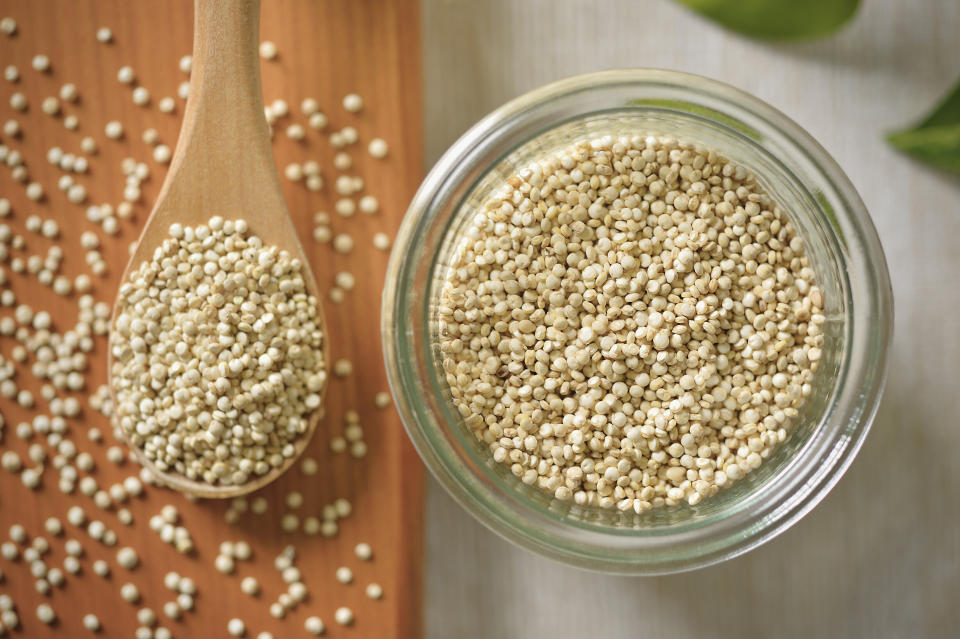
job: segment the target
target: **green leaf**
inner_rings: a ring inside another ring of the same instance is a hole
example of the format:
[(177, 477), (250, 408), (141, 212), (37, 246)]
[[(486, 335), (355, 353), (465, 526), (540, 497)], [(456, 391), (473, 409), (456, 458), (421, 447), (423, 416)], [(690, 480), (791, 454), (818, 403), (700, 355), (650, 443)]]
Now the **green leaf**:
[(853, 16), (859, 6), (859, 0), (678, 0), (679, 2), (730, 29), (746, 36), (763, 39), (809, 39), (826, 36), (837, 30)]
[(958, 84), (933, 112), (915, 126), (888, 135), (887, 139), (896, 148), (936, 167), (960, 175), (960, 84)]

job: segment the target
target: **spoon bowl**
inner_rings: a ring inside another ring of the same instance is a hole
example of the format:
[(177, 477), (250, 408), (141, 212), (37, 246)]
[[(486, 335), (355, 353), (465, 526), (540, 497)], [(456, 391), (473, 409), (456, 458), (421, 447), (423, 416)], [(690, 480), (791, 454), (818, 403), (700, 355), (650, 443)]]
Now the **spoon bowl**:
[[(269, 129), (264, 114), (258, 53), (259, 0), (195, 0), (193, 59), (189, 95), (174, 156), (160, 193), (122, 277), (122, 283), (169, 237), (169, 227), (176, 222), (188, 227), (204, 224), (214, 216), (247, 221), (251, 235), (258, 235), (266, 245), (275, 245), (303, 263), (302, 273), (308, 294), (318, 300), (318, 325), (326, 327), (316, 283), (286, 206), (272, 154)], [(230, 498), (254, 491), (282, 475), (305, 449), (323, 414), (323, 394), (320, 406), (307, 416), (307, 430), (294, 440), (295, 453), (281, 465), (240, 485), (216, 485), (190, 479), (178, 473), (161, 471), (137, 446), (127, 441), (139, 463), (148, 469), (161, 483), (185, 493), (207, 498)], [(117, 400), (112, 383), (113, 351), (108, 348), (108, 380), (115, 407)], [(114, 319), (119, 314), (119, 296), (113, 308)]]

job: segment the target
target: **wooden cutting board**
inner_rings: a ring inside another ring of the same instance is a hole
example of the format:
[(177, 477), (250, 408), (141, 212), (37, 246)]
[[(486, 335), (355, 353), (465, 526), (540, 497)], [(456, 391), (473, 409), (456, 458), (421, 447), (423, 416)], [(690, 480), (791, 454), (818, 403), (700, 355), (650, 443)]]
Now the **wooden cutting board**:
[[(54, 452), (42, 435), (25, 442), (16, 436), (16, 424), (50, 412), (27, 363), (17, 365), (17, 384), (34, 392), (38, 406), (25, 410), (9, 399), (0, 399), (0, 410), (6, 422), (0, 450), (16, 450), (25, 461), (29, 444), (40, 443), (48, 452), (41, 488), (31, 492), (16, 475), (0, 469), (0, 540), (7, 541), (9, 527), (16, 523), (50, 542), (47, 567), (62, 567), (65, 540), (75, 538), (83, 544), (82, 572), (46, 596), (38, 595), (27, 562), (0, 560), (0, 591), (13, 597), (21, 620), (18, 637), (85, 637), (80, 621), (86, 612), (98, 615), (104, 637), (133, 637), (138, 608), (150, 607), (175, 637), (224, 637), (230, 617), (245, 620), (248, 638), (268, 629), (276, 638), (307, 636), (303, 621), (312, 614), (323, 618), (329, 637), (419, 637), (423, 471), (394, 410), (374, 407), (375, 392), (388, 390), (380, 346), (379, 309), (388, 252), (373, 247), (372, 235), (383, 230), (392, 238), (422, 173), (419, 10), (415, 0), (267, 0), (262, 8), (261, 37), (277, 44), (279, 56), (262, 64), (265, 102), (285, 99), (292, 113), (275, 125), (274, 148), (278, 167), (313, 160), (320, 164), (325, 185), (319, 193), (284, 178), (285, 196), (322, 291), (328, 292), (338, 271), (351, 271), (358, 282), (339, 304), (323, 299), (329, 330), (329, 362), (346, 357), (353, 363), (353, 373), (344, 380), (331, 375), (326, 415), (305, 455), (319, 461), (321, 471), (309, 477), (298, 466), (260, 493), (271, 502), (267, 514), (242, 513), (234, 525), (224, 521), (230, 503), (188, 500), (181, 495), (156, 486), (126, 503), (135, 521), (128, 527), (117, 521), (117, 506), (103, 511), (78, 490), (69, 496), (58, 491), (58, 472), (50, 462)], [(175, 147), (184, 101), (177, 97), (174, 113), (161, 113), (157, 103), (189, 78), (177, 65), (192, 44), (192, 4), (189, 0), (0, 2), (0, 17), (12, 16), (19, 26), (12, 37), (0, 34), (0, 67), (15, 64), (21, 75), (16, 83), (0, 80), (0, 121), (16, 118), (23, 132), (15, 138), (0, 132), (0, 142), (22, 153), (31, 181), (42, 183), (46, 196), (39, 202), (30, 201), (8, 167), (0, 165), (0, 195), (12, 203), (13, 214), (0, 222), (24, 237), (26, 248), (12, 255), (44, 254), (54, 242), (63, 248), (63, 274), (89, 273), (79, 235), (89, 229), (100, 237), (108, 274), (93, 278), (93, 297), (112, 304), (120, 273), (166, 173), (141, 138), (144, 130), (155, 127), (163, 143)], [(97, 336), (85, 391), (61, 394), (81, 398), (83, 415), (69, 420), (68, 438), (97, 461), (92, 475), (103, 489), (137, 472), (134, 463), (110, 463), (105, 450), (114, 443), (107, 419), (88, 407), (86, 398), (105, 382), (106, 338)], [(77, 294), (59, 298), (33, 275), (11, 273), (10, 259), (0, 263), (18, 302), (52, 313), (54, 330), (66, 331), (76, 324)], [(85, 216), (89, 204), (121, 203), (125, 181), (120, 164), (129, 156), (151, 168), (132, 218), (120, 221), (120, 232), (112, 238)], [(343, 496), (353, 505), (334, 538), (281, 531), (281, 517), (290, 511), (303, 519)], [(310, 597), (280, 620), (269, 616), (269, 605), (286, 589), (273, 559), (290, 543)], [(378, 214), (343, 217), (333, 211), (337, 175), (362, 176), (365, 190), (381, 202)], [(46, 162), (47, 149), (54, 146), (89, 159), (89, 170), (73, 177), (88, 193), (84, 204), (72, 204), (56, 185), (63, 171)], [(147, 526), (165, 504), (175, 504), (197, 547), (193, 555), (180, 555)], [(197, 583), (196, 609), (176, 621), (164, 617), (162, 607), (175, 596), (163, 586), (164, 575), (173, 570)], [(362, 460), (330, 451), (330, 439), (343, 433), (345, 411), (358, 410), (369, 452)], [(65, 521), (68, 507), (82, 505), (89, 519), (99, 519), (119, 537), (117, 547), (109, 548)], [(253, 548), (253, 561), (238, 562), (234, 575), (219, 574), (213, 566), (220, 542), (246, 540)], [(314, 212), (328, 211), (333, 234), (348, 233), (356, 246), (346, 256), (313, 239)], [(354, 166), (346, 171), (335, 170), (328, 133), (347, 126), (356, 127), (360, 141), (347, 149)], [(53, 118), (41, 111), (41, 102), (68, 82), (76, 85), (80, 98)], [(131, 87), (117, 82), (117, 71), (128, 64), (152, 97), (147, 107), (133, 104)], [(330, 120), (327, 132), (313, 131), (300, 111), (301, 99), (313, 96)], [(61, 230), (55, 242), (25, 229), (25, 220), (32, 214), (57, 220)], [(131, 571), (117, 565), (116, 550), (125, 545), (137, 549), (141, 566)], [(59, 621), (51, 628), (39, 622), (34, 610), (43, 601), (53, 606)], [(137, 585), (143, 601), (135, 607), (119, 598), (120, 586), (129, 581)], [(366, 143), (377, 136), (387, 141), (390, 154), (380, 161), (369, 156)], [(360, 113), (347, 113), (340, 102), (347, 93), (358, 93), (366, 104)], [(258, 578), (262, 593), (255, 598), (240, 592), (240, 580), (249, 574)], [(348, 605), (357, 617), (349, 629), (334, 622), (334, 610)], [(126, 132), (121, 140), (108, 140), (103, 129), (110, 120), (120, 120)], [(50, 515), (63, 521), (66, 534), (56, 537), (42, 530)], [(306, 127), (306, 139), (294, 142), (283, 133), (292, 122)], [(359, 541), (372, 545), (373, 561), (360, 561), (352, 551)], [(41, 74), (30, 66), (36, 53), (50, 57), (51, 71)], [(110, 578), (94, 575), (91, 563), (100, 557), (111, 563)], [(293, 510), (283, 504), (290, 490), (302, 491), (305, 504)], [(24, 114), (9, 105), (13, 92), (23, 92), (30, 105)], [(92, 156), (79, 152), (82, 137), (93, 136), (100, 150)], [(334, 578), (338, 566), (351, 567), (355, 581), (344, 586)], [(363, 593), (371, 581), (383, 585), (383, 599), (374, 601)], [(0, 337), (0, 351), (8, 360), (16, 343), (12, 337)], [(104, 45), (94, 37), (99, 26), (112, 29), (113, 41)], [(89, 442), (86, 431), (95, 426), (105, 433), (104, 443)], [(64, 127), (65, 115), (76, 115), (80, 126), (73, 132)], [(0, 307), (0, 317), (13, 316), (13, 308)]]

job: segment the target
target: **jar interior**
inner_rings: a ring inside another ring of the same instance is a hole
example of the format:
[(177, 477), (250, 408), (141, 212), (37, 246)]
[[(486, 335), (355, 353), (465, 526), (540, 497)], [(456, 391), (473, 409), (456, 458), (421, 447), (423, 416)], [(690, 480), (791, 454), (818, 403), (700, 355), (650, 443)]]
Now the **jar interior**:
[[(481, 482), (518, 510), (532, 508), (563, 523), (611, 533), (641, 534), (703, 524), (734, 512), (747, 498), (760, 498), (793, 463), (799, 463), (804, 449), (830, 417), (830, 407), (841, 384), (849, 303), (841, 233), (825, 198), (809, 187), (777, 157), (762, 146), (760, 134), (732, 118), (691, 105), (677, 107), (648, 104), (578, 115), (520, 141), (498, 159), (494, 159), (453, 204), (452, 216), (438, 216), (447, 226), (429, 231), (437, 240), (435, 256), (426, 279), (424, 330), (429, 361), (425, 370), (441, 400), (435, 401), (446, 449), (459, 458), (450, 462), (462, 472), (479, 472)], [(574, 141), (606, 135), (668, 135), (715, 151), (751, 172), (799, 231), (824, 297), (824, 344), (810, 393), (793, 422), (791, 433), (758, 468), (695, 506), (683, 504), (653, 508), (643, 513), (583, 506), (560, 500), (538, 487), (525, 485), (505, 465), (495, 462), (487, 446), (475, 437), (456, 410), (442, 368), (438, 334), (437, 305), (448, 271), (462, 248), (464, 228), (505, 180), (545, 155), (553, 154)]]

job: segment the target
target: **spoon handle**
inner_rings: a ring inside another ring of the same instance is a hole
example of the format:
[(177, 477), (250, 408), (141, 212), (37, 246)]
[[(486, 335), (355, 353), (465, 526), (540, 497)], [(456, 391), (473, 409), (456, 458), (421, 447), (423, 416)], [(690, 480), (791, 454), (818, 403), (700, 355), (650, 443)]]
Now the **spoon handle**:
[(260, 0), (195, 0), (194, 38), (190, 87), (178, 144), (159, 200), (168, 199), (185, 207), (206, 208), (206, 217), (215, 214), (240, 215), (262, 207), (277, 203), (264, 202), (265, 194), (280, 193), (263, 105), (258, 51)]

